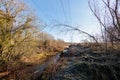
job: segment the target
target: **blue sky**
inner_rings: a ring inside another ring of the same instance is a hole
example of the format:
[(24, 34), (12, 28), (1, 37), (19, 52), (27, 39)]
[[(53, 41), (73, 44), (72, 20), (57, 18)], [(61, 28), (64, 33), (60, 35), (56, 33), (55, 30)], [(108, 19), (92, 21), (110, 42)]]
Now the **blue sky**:
[(80, 42), (78, 41), (86, 39), (85, 37), (81, 35), (79, 37), (78, 34), (74, 34), (74, 35), (68, 33), (67, 36), (65, 33), (64, 35), (59, 33), (56, 33), (59, 31), (50, 29), (50, 25), (53, 24), (54, 21), (56, 21), (67, 24), (72, 26), (76, 26), (81, 25), (80, 29), (85, 31), (91, 34), (95, 34), (94, 35), (99, 33), (99, 28), (97, 22), (97, 21), (90, 10), (88, 4), (88, 0), (25, 0), (25, 1), (29, 6), (29, 7), (33, 9), (35, 13), (39, 18), (40, 19), (42, 19), (48, 26), (43, 30), (50, 34), (54, 36), (57, 39), (62, 39), (68, 42), (72, 41), (75, 42)]

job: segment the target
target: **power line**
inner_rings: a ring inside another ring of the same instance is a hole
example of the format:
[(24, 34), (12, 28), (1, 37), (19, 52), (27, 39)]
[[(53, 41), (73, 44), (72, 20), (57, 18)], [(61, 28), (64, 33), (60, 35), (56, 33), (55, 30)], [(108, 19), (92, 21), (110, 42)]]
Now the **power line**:
[(67, 17), (64, 6), (63, 1), (64, 0), (59, 0), (62, 8), (65, 19), (67, 22)]
[[(71, 12), (70, 1), (68, 0), (64, 0), (66, 2), (63, 2), (63, 0), (58, 0), (60, 1), (60, 2), (63, 13), (63, 14), (65, 18), (66, 23), (67, 22), (71, 22), (72, 20), (71, 16)], [(45, 18), (51, 23), (52, 20), (50, 19), (46, 13), (44, 13), (44, 10), (39, 6), (41, 5), (37, 5), (39, 4), (34, 1), (36, 0), (32, 0), (32, 2), (33, 2), (35, 6), (37, 6)], [(66, 6), (66, 7), (65, 8), (65, 6)], [(54, 10), (54, 12), (55, 12), (55, 11)]]
[(68, 0), (67, 1), (68, 5), (69, 17), (70, 22), (72, 22), (71, 13), (70, 1)]
[[(61, 7), (63, 11), (64, 16), (67, 23), (71, 23), (72, 22), (71, 13), (70, 0), (60, 0)], [(64, 2), (63, 3), (63, 1), (64, 1)]]
[(46, 19), (50, 22), (51, 22), (51, 21), (47, 14), (45, 14), (43, 9), (38, 5), (39, 4), (34, 1), (36, 0), (32, 0), (33, 4), (40, 9), (38, 10), (41, 11), (41, 12)]

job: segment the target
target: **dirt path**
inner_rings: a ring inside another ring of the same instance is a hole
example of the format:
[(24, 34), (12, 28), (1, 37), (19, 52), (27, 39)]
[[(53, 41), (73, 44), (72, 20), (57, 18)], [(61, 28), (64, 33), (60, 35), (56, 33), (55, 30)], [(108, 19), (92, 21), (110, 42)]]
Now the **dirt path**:
[(60, 58), (60, 53), (59, 53), (54, 56), (52, 56), (48, 59), (46, 59), (48, 60), (41, 65), (39, 65), (33, 68), (35, 68), (35, 72), (34, 70), (31, 80), (37, 80), (40, 75), (41, 77), (41, 75), (46, 68), (50, 65), (52, 64), (53, 65), (57, 63), (57, 62)]

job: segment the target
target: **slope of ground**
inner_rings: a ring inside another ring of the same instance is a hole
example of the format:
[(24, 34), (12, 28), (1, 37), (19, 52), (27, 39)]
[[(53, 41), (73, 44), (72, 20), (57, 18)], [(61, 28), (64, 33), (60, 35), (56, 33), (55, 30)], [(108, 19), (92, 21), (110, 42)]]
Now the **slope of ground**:
[[(79, 46), (74, 46), (70, 47), (64, 51), (63, 50), (64, 54), (63, 52), (62, 57), (55, 66), (54, 64), (50, 69), (50, 67), (47, 69), (46, 70), (43, 74), (39, 79), (44, 80), (120, 80), (120, 64), (119, 53), (117, 54), (112, 54), (96, 53), (92, 52), (90, 49)], [(53, 71), (49, 72), (47, 71), (51, 69), (51, 70)]]

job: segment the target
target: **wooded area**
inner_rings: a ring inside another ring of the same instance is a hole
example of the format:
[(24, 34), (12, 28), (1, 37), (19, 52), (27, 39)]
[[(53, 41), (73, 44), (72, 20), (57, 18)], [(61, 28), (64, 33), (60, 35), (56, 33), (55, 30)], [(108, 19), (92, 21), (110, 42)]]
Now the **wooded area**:
[[(43, 31), (43, 29), (45, 26), (44, 22), (40, 21), (37, 17), (29, 8), (25, 3), (25, 2), (18, 0), (0, 0), (0, 79), (5, 80), (13, 79), (14, 80), (29, 80), (31, 77), (33, 70), (32, 70), (34, 66), (42, 64), (46, 61), (53, 56), (57, 55), (58, 51), (59, 53), (62, 52), (60, 56), (64, 56), (63, 51), (67, 47), (69, 51), (71, 47), (67, 46), (72, 44), (73, 43), (64, 42), (64, 41), (60, 39), (56, 40), (53, 36)], [(100, 25), (101, 30), (101, 34), (99, 34), (100, 37), (92, 35), (87, 32), (80, 29), (80, 26), (73, 26), (66, 24), (58, 23), (54, 23), (52, 28), (59, 27), (60, 30), (66, 30), (68, 34), (72, 32), (78, 32), (78, 36), (80, 34), (84, 34), (88, 36), (90, 41), (81, 43), (78, 43), (83, 46), (85, 46), (83, 48), (79, 47), (78, 53), (82, 54), (83, 53), (90, 53), (85, 51), (84, 51), (87, 47), (94, 52), (89, 52), (91, 53), (96, 53), (105, 54), (105, 58), (108, 55), (112, 56), (112, 58), (116, 58), (113, 55), (117, 55), (117, 59), (114, 59), (117, 61), (115, 62), (120, 62), (119, 58), (120, 56), (120, 0), (101, 0), (102, 6), (97, 1), (93, 0), (89, 0), (88, 3), (90, 9)], [(76, 53), (71, 51), (68, 54), (72, 56)], [(120, 67), (118, 64), (118, 69), (119, 71)], [(22, 76), (23, 72), (26, 75)], [(84, 65), (88, 65), (86, 62)], [(98, 65), (96, 69), (99, 69)], [(83, 50), (83, 52), (79, 51)], [(94, 78), (98, 80), (100, 79)], [(117, 78), (114, 80), (118, 80)], [(108, 64), (107, 67), (109, 67)]]
[[(35, 60), (43, 58), (48, 55), (53, 55), (57, 52), (61, 50), (65, 44), (64, 41), (60, 40), (56, 40), (50, 35), (44, 32), (39, 30), (38, 27), (42, 29), (43, 26), (45, 26), (40, 24), (44, 24), (41, 22), (37, 23), (38, 20), (37, 19), (33, 13), (29, 10), (24, 2), (17, 0), (0, 0), (0, 72), (8, 71), (6, 72), (10, 73), (8, 72), (13, 72), (16, 74), (17, 70), (18, 70), (26, 65), (25, 64), (24, 61), (29, 62), (36, 62), (36, 63), (33, 64), (38, 64)], [(6, 76), (6, 74), (2, 76), (2, 77)]]

